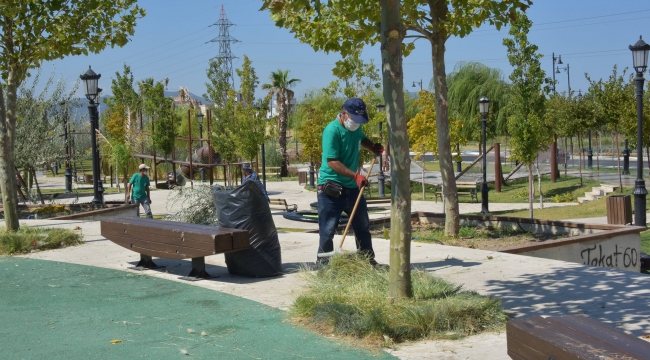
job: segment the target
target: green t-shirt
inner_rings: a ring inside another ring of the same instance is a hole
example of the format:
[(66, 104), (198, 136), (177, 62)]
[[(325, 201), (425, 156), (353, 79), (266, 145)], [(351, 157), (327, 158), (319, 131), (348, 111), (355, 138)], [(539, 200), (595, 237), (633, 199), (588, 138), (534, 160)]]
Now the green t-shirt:
[(146, 188), (150, 186), (150, 181), (147, 175), (141, 176), (140, 173), (135, 173), (132, 177), (129, 182), (132, 186), (132, 199), (137, 200), (142, 200), (149, 199), (146, 192)]
[(350, 131), (340, 124), (339, 120), (335, 119), (325, 127), (322, 137), (322, 161), (318, 185), (324, 184), (328, 179), (339, 183), (346, 188), (358, 188), (354, 179), (339, 174), (329, 167), (327, 163), (327, 159), (337, 159), (348, 168), (355, 172), (358, 168), (360, 155), (361, 141), (366, 138), (360, 126), (356, 131)]

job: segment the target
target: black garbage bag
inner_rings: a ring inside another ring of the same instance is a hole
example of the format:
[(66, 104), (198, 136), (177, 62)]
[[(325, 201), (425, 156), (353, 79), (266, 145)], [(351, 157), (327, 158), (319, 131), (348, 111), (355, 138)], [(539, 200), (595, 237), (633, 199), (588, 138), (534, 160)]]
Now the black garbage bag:
[(248, 182), (232, 190), (224, 190), (216, 184), (213, 188), (213, 195), (219, 226), (236, 229), (248, 230), (251, 248), (247, 250), (225, 253), (225, 259), (229, 273), (252, 277), (268, 277), (282, 274), (281, 249), (276, 229), (267, 200), (259, 187), (253, 182)]

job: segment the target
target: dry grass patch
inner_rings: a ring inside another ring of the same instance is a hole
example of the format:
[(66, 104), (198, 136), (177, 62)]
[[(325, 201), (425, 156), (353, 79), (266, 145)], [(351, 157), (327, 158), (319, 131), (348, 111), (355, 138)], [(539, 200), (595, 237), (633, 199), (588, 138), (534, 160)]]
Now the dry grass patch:
[(456, 339), (488, 330), (502, 329), (507, 318), (503, 311), (500, 300), (463, 290), (462, 286), (453, 284), (433, 276), (422, 270), (412, 271), (413, 298), (409, 299), (392, 300), (388, 298), (388, 272), (376, 270), (362, 256), (337, 256), (330, 259), (330, 264), (317, 271), (306, 271), (302, 273), (307, 285), (305, 290), (296, 300), (291, 310), (291, 314), (298, 322), (319, 330), (350, 337), (376, 340), (388, 346), (394, 342), (432, 338)]

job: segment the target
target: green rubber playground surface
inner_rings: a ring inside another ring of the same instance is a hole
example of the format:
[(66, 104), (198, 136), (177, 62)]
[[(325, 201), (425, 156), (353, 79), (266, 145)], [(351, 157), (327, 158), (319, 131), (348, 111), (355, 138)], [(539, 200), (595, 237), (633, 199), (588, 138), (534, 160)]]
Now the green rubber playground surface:
[(0, 359), (120, 359), (135, 358), (172, 359), (176, 358), (217, 359), (388, 359), (394, 358), (382, 351), (372, 352), (339, 343), (293, 326), (282, 311), (248, 300), (195, 286), (128, 272), (47, 261), (10, 257), (0, 259), (0, 336)]

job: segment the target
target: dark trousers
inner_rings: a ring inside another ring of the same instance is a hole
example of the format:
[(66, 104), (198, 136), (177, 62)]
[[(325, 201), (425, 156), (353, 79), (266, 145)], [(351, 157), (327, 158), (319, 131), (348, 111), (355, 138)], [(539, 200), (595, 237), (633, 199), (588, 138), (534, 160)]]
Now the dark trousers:
[[(344, 212), (350, 216), (359, 193), (359, 189), (343, 188), (343, 192), (341, 196), (337, 198), (329, 196), (319, 190), (317, 195), (318, 201), (318, 212), (320, 241), (318, 251), (318, 253), (326, 253), (334, 250), (333, 238), (335, 234), (342, 212)], [(365, 197), (362, 196), (351, 224), (356, 240), (357, 249), (361, 252), (365, 253), (371, 260), (374, 260), (375, 255), (369, 230), (369, 217)], [(337, 245), (340, 240), (337, 238)], [(319, 258), (319, 262), (324, 260)]]

